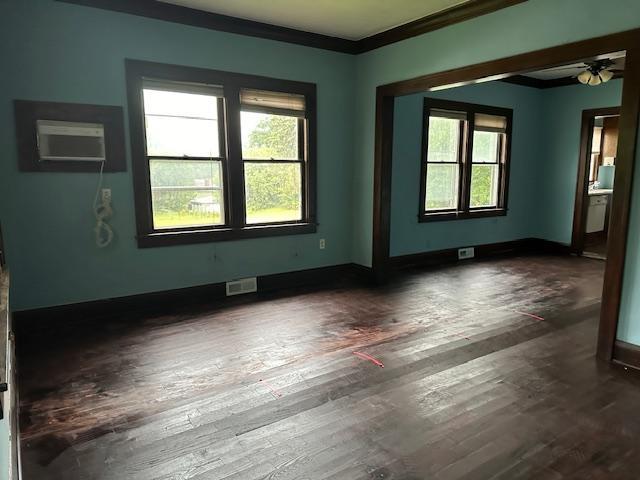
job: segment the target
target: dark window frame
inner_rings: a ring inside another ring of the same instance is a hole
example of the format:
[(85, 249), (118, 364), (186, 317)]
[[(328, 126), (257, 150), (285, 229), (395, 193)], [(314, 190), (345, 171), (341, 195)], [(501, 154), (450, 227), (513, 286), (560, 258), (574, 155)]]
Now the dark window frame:
[[(206, 69), (125, 59), (128, 105), (137, 236), (139, 248), (189, 244), (284, 235), (315, 233), (317, 228), (316, 213), (316, 157), (317, 153), (316, 84)], [(223, 163), (225, 210), (225, 224), (220, 226), (193, 227), (173, 229), (153, 229), (150, 179), (146, 149), (142, 87), (143, 79), (151, 79), (169, 82), (185, 82), (223, 86), (224, 91), (224, 116), (225, 142), (219, 145), (227, 150), (220, 155), (227, 159)], [(261, 224), (245, 224), (244, 162), (242, 156), (240, 117), (240, 92), (243, 88), (305, 95), (305, 158), (302, 174), (303, 220), (290, 222)]]
[[(302, 195), (301, 199), (302, 221), (304, 221), (304, 215), (307, 210), (307, 206), (308, 200), (305, 194), (306, 188), (306, 180), (308, 173), (306, 172), (305, 165), (308, 161), (307, 148), (308, 130), (308, 122), (303, 118), (297, 118), (297, 159), (275, 159), (277, 158), (265, 159), (245, 158), (241, 154), (243, 167), (246, 163), (265, 164), (297, 164), (301, 165), (301, 181)], [(243, 109), (241, 105), (241, 111), (249, 111), (284, 116), (291, 116), (276, 109), (264, 108)], [(251, 227), (268, 226), (273, 226), (290, 224), (291, 222), (283, 221), (285, 222), (252, 223), (247, 225)]]
[[(228, 161), (226, 145), (226, 137), (225, 133), (226, 129), (224, 113), (224, 102), (222, 98), (217, 98), (217, 104), (219, 147), (219, 157), (197, 157), (193, 156), (185, 157), (180, 157), (164, 155), (151, 155), (147, 152), (145, 146), (145, 157), (146, 167), (150, 172), (150, 162), (153, 160), (167, 161), (178, 160), (198, 161), (207, 162), (216, 161), (221, 163), (222, 190), (224, 201), (223, 205), (224, 209), (224, 223), (220, 225), (210, 225), (166, 228), (157, 228), (153, 227), (153, 211), (151, 218), (153, 233), (165, 233), (182, 232), (186, 230), (194, 231), (205, 230), (209, 230), (219, 227), (228, 227), (228, 215), (229, 201), (227, 193), (226, 182), (228, 175)], [(153, 187), (149, 184), (151, 195), (153, 192)], [(210, 190), (215, 190), (212, 186)]]
[[(418, 221), (423, 222), (444, 221), (503, 216), (507, 214), (510, 163), (511, 155), (513, 113), (512, 109), (424, 97), (422, 128), (422, 144), (420, 168), (420, 189)], [(460, 132), (458, 158), (459, 171), (458, 198), (458, 209), (426, 210), (425, 205), (427, 191), (426, 186), (428, 142), (429, 114), (432, 109), (446, 110), (466, 113), (468, 119), (460, 124)], [(493, 115), (505, 117), (507, 122), (505, 135), (502, 137), (500, 154), (498, 188), (498, 201), (496, 207), (470, 207), (473, 140), (476, 113)]]

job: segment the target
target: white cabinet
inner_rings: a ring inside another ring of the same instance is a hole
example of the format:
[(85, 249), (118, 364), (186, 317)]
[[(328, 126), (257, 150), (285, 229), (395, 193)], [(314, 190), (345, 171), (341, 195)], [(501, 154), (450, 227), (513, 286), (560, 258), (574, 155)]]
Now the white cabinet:
[(605, 230), (605, 222), (607, 206), (609, 195), (589, 195), (589, 205), (587, 215), (587, 219), (585, 232), (590, 233), (599, 232)]

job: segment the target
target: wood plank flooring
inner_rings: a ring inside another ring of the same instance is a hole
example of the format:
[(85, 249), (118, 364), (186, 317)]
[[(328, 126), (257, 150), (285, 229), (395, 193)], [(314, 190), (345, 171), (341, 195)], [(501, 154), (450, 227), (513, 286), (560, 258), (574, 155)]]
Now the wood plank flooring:
[[(272, 480), (373, 479), (638, 479), (640, 470), (640, 383), (636, 375), (595, 361), (594, 354), (604, 262), (568, 257), (529, 256), (463, 264), (434, 270), (405, 272), (385, 287), (373, 288), (346, 282), (328, 288), (232, 299), (213, 306), (184, 308), (163, 316), (129, 315), (32, 330), (18, 339), (24, 479), (268, 479)], [(384, 369), (352, 352), (361, 351), (383, 362)]]

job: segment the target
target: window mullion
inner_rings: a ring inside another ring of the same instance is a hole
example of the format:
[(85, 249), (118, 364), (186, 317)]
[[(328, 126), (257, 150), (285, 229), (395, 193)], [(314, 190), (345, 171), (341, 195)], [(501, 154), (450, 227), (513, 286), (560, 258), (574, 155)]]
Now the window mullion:
[(227, 151), (228, 159), (227, 163), (228, 177), (228, 186), (230, 203), (228, 211), (230, 215), (229, 224), (232, 228), (242, 228), (245, 223), (244, 173), (244, 168), (242, 156), (241, 124), (240, 109), (240, 88), (236, 85), (225, 85), (226, 115)]
[(499, 135), (498, 150), (498, 156), (497, 160), (498, 164), (498, 182), (497, 203), (496, 208), (503, 208), (507, 205), (505, 203), (506, 181), (505, 175), (506, 161), (505, 157), (506, 153), (506, 142), (507, 140), (506, 135)]
[(473, 134), (474, 126), (474, 116), (472, 112), (468, 112), (468, 118), (467, 122), (461, 122), (461, 129), (459, 155), (460, 168), (461, 168), (459, 195), (459, 210), (463, 212), (468, 212), (470, 203), (470, 189), (472, 165)]

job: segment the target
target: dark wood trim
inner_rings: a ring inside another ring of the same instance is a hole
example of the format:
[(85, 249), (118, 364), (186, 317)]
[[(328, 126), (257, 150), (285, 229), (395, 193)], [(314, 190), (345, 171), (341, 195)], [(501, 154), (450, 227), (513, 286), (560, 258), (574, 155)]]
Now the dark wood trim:
[[(505, 216), (508, 210), (507, 204), (509, 181), (509, 165), (511, 157), (511, 141), (513, 117), (513, 109), (425, 97), (423, 101), (423, 115), (421, 164), (420, 173), (420, 196), (418, 200), (418, 222), (426, 222), (460, 220), (474, 218), (483, 218), (497, 216)], [(461, 122), (458, 158), (459, 171), (458, 204), (457, 210), (425, 211), (426, 179), (428, 167), (427, 157), (428, 151), (428, 135), (430, 111), (433, 109), (466, 112), (467, 122)], [(472, 169), (473, 136), (475, 129), (475, 116), (479, 113), (505, 117), (507, 122), (506, 131), (506, 141), (500, 143), (498, 166), (499, 170), (499, 181), (498, 204), (493, 208), (476, 208), (470, 207), (470, 196)]]
[(640, 370), (640, 347), (620, 340), (616, 340), (613, 349), (613, 361), (621, 365), (635, 369)]
[(478, 218), (485, 218), (506, 216), (509, 210), (502, 208), (489, 208), (487, 209), (478, 209), (466, 211), (460, 211), (456, 212), (452, 211), (444, 211), (419, 215), (418, 221), (421, 223), (427, 223), (445, 221), (464, 220)]
[[(538, 89), (545, 89), (576, 85), (581, 85), (576, 77), (565, 77), (545, 80), (531, 77), (524, 75), (516, 75), (501, 79), (500, 81)], [(624, 76), (622, 72), (616, 72), (613, 77), (613, 79), (618, 79)]]
[[(55, 328), (56, 324), (69, 322), (98, 321), (102, 318), (116, 314), (133, 314), (141, 312), (160, 312), (164, 315), (172, 311), (206, 307), (227, 299), (225, 282), (210, 284), (92, 301), (28, 310), (13, 312), (13, 323), (17, 336), (35, 326)], [(254, 301), (260, 298), (262, 294), (270, 292), (279, 292), (303, 287), (316, 286), (320, 288), (326, 285), (334, 288), (337, 281), (370, 282), (371, 270), (359, 265), (349, 264), (337, 265), (261, 276), (257, 277), (258, 293), (229, 297), (236, 301)]]
[[(191, 67), (164, 64), (127, 59), (125, 62), (135, 207), (138, 247), (143, 248), (286, 235), (315, 233), (317, 227), (316, 198), (317, 125), (316, 98), (316, 84)], [(228, 141), (221, 143), (221, 148), (225, 148), (225, 206), (226, 216), (224, 225), (170, 230), (154, 230), (151, 200), (151, 192), (144, 126), (144, 117), (142, 101), (142, 87), (143, 77), (167, 81), (199, 83), (223, 86), (225, 90), (224, 125)], [(303, 217), (302, 221), (254, 225), (245, 225), (244, 182), (244, 163), (242, 158), (239, 92), (245, 88), (274, 91), (304, 95), (306, 104), (304, 121), (306, 128), (306, 149), (302, 175), (303, 184)]]
[(569, 254), (569, 250), (568, 246), (558, 243), (536, 238), (525, 238), (516, 240), (480, 245), (470, 245), (434, 251), (391, 257), (390, 262), (394, 269), (402, 269), (412, 267), (422, 267), (437, 266), (445, 264), (458, 262), (458, 252), (459, 248), (473, 247), (475, 251), (475, 259), (489, 258), (504, 255), (518, 255), (542, 253), (549, 254), (557, 254), (562, 255)]
[(230, 85), (225, 92), (225, 97), (226, 133), (228, 140), (228, 173), (226, 179), (229, 193), (228, 194), (229, 203), (227, 204), (226, 209), (229, 214), (227, 224), (236, 229), (241, 229), (245, 221), (245, 197), (244, 174), (244, 164), (242, 156), (241, 117), (240, 88), (236, 85)]
[(61, 2), (113, 11), (203, 28), (248, 36), (296, 44), (333, 51), (354, 54), (358, 52), (358, 42), (351, 40), (294, 29), (200, 10), (153, 0), (56, 0)]
[(580, 138), (580, 152), (579, 156), (573, 219), (572, 236), (571, 247), (573, 252), (579, 254), (583, 253), (585, 241), (585, 230), (588, 207), (588, 198), (589, 168), (593, 135), (594, 121), (597, 116), (615, 115), (619, 115), (620, 111), (620, 107), (608, 107), (606, 108), (590, 109), (582, 111), (582, 118)]
[(383, 161), (383, 159), (391, 159), (393, 146), (394, 110), (394, 104), (395, 100), (393, 96), (384, 96), (379, 86), (376, 92), (376, 116), (375, 127), (376, 135), (374, 173), (374, 200), (373, 235), (372, 267), (375, 279), (381, 283), (385, 282), (390, 250), (390, 239), (392, 167), (391, 161)]
[(357, 42), (357, 53), (366, 52), (432, 31), (494, 12), (498, 10), (522, 3), (527, 0), (470, 0), (461, 4), (388, 30), (365, 38)]
[(100, 171), (102, 162), (98, 161), (40, 161), (37, 141), (36, 120), (51, 120), (73, 122), (84, 122), (102, 124), (104, 128), (104, 143), (105, 153), (104, 172), (117, 172), (126, 171), (126, 164), (123, 108), (119, 106), (94, 105), (70, 103), (30, 101), (26, 100), (14, 100), (14, 106), (18, 155), (18, 168), (24, 172), (70, 172), (96, 173)]
[(295, 44), (350, 54), (361, 54), (403, 40), (500, 10), (528, 0), (470, 0), (464, 3), (365, 38), (357, 41), (259, 22), (151, 0), (56, 0), (61, 2), (113, 11), (198, 27)]
[(441, 89), (445, 87), (462, 86), (477, 83), (486, 79), (499, 80), (515, 75), (564, 65), (590, 59), (597, 56), (632, 48), (640, 42), (640, 28), (605, 36), (581, 41), (494, 60), (482, 63), (421, 76), (380, 86), (383, 96), (400, 96), (424, 92), (437, 88)]
[(242, 227), (236, 229), (232, 228), (218, 228), (203, 230), (186, 230), (167, 232), (158, 232), (145, 234), (137, 236), (138, 247), (143, 248), (164, 247), (189, 244), (206, 243), (222, 241), (229, 241), (246, 239), (315, 233), (318, 226), (314, 223), (291, 223), (289, 224), (279, 224)]
[(616, 171), (609, 224), (607, 253), (598, 344), (598, 357), (603, 360), (610, 361), (613, 354), (613, 348), (616, 338), (622, 291), (633, 183), (634, 168), (637, 149), (638, 127), (640, 119), (640, 66), (640, 40), (626, 50), (625, 74), (620, 111), (618, 147), (616, 161)]
[(376, 87), (376, 122), (374, 152), (374, 179), (372, 267), (376, 278), (384, 280), (384, 272), (389, 268), (390, 210), (392, 155), (393, 130), (393, 109), (389, 110), (387, 106), (392, 105), (396, 96), (425, 92), (435, 88), (473, 84), (487, 79), (498, 80), (518, 74), (559, 66), (622, 50), (627, 52), (625, 69), (620, 124), (619, 147), (614, 188), (616, 192), (613, 199), (609, 235), (609, 250), (605, 273), (598, 345), (598, 358), (611, 361), (618, 322), (631, 200), (631, 192), (640, 108), (640, 48), (640, 28), (610, 35), (544, 49), (451, 70), (425, 75)]

